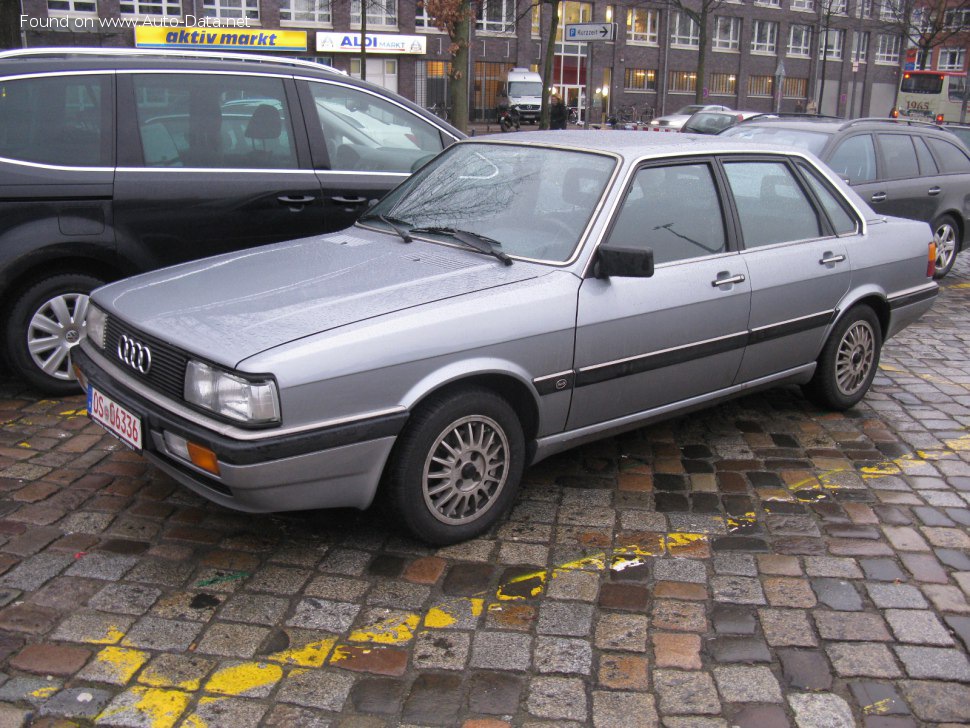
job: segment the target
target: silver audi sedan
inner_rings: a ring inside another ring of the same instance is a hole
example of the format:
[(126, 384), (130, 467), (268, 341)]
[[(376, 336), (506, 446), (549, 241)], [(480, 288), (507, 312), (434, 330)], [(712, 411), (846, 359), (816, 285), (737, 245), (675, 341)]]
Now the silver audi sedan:
[(201, 260), (123, 280), (96, 290), (86, 322), (87, 337), (72, 353), (92, 419), (194, 492), (230, 508), (259, 512), (385, 504), (409, 533), (432, 544), (454, 543), (478, 535), (500, 520), (513, 501), (525, 467), (567, 448), (763, 388), (797, 383), (813, 401), (838, 410), (854, 406), (874, 380), (882, 343), (927, 312), (935, 296), (933, 236), (928, 224), (878, 215), (810, 153), (718, 138), (621, 132), (557, 132), (466, 140), (451, 146), (367, 211), (352, 229)]

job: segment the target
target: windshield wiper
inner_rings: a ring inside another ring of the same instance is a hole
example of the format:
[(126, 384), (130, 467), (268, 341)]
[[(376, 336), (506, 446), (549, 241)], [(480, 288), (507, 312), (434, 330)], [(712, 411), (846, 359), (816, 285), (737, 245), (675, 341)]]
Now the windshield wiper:
[(379, 220), (389, 227), (406, 243), (411, 243), (413, 240), (405, 226), (409, 226), (411, 222), (392, 217), (381, 214), (375, 215), (363, 215), (358, 221), (365, 221), (373, 219)]
[(502, 244), (498, 241), (483, 235), (474, 232), (462, 230), (446, 226), (411, 227), (410, 233), (426, 233), (446, 235), (462, 243), (466, 246), (478, 252), (495, 257), (508, 266), (512, 265), (513, 259), (499, 249)]

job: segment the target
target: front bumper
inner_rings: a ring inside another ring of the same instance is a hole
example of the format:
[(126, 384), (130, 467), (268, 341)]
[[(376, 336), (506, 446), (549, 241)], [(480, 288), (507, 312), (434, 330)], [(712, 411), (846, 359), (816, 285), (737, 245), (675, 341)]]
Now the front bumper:
[[(144, 386), (100, 355), (89, 345), (81, 345), (72, 350), (73, 360), (91, 385), (142, 418), (145, 457), (176, 480), (201, 496), (227, 507), (247, 512), (269, 512), (340, 507), (366, 508), (373, 499), (386, 461), (397, 435), (408, 418), (403, 411), (292, 434), (274, 435), (270, 430), (251, 434), (245, 439), (231, 437), (199, 423), (200, 417), (189, 418), (166, 408), (144, 393)], [(164, 438), (166, 431), (212, 450), (218, 456), (219, 476), (204, 471), (169, 451)]]

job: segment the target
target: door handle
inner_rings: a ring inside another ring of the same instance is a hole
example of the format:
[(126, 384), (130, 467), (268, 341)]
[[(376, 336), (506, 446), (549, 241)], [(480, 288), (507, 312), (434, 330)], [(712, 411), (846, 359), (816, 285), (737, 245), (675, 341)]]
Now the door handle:
[(351, 197), (335, 196), (331, 198), (332, 201), (342, 205), (358, 205), (366, 203), (368, 198), (364, 197)]
[(277, 198), (280, 204), (292, 206), (303, 206), (312, 203), (316, 198), (311, 195), (282, 195)]
[(842, 254), (838, 254), (834, 255), (830, 252), (826, 252), (823, 257), (819, 261), (819, 265), (828, 265), (838, 263), (845, 261), (846, 256)]
[(873, 194), (870, 198), (872, 202), (884, 202), (887, 198), (887, 194), (884, 192), (879, 192)]
[(942, 191), (940, 187), (936, 186), (931, 188), (928, 191), (928, 195), (932, 196), (936, 196), (937, 195)]
[(745, 282), (745, 276), (742, 274), (738, 274), (733, 276), (715, 279), (711, 282), (712, 286), (716, 287), (738, 283)]

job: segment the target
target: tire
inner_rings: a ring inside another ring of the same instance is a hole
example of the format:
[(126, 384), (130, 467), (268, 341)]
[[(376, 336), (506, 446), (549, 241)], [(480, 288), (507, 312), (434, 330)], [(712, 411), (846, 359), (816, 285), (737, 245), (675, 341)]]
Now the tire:
[(60, 274), (37, 282), (23, 291), (14, 304), (5, 333), (5, 342), (7, 358), (13, 372), (43, 392), (55, 395), (77, 394), (79, 388), (70, 366), (69, 349), (82, 339), (85, 332), (84, 316), (87, 310), (88, 296), (93, 289), (103, 284), (102, 280), (86, 274)]
[(822, 351), (813, 378), (805, 387), (805, 393), (811, 400), (820, 406), (839, 411), (849, 409), (860, 401), (868, 391), (877, 371), (882, 342), (881, 326), (875, 313), (869, 306), (861, 305), (849, 310), (836, 325)]
[(429, 401), (415, 411), (397, 442), (387, 472), (385, 498), (391, 521), (399, 523), (413, 537), (433, 545), (447, 545), (470, 539), (488, 530), (505, 514), (516, 496), (524, 467), (525, 455), (524, 435), (518, 417), (507, 401), (488, 390), (468, 387)]
[(935, 280), (943, 279), (950, 271), (956, 258), (957, 253), (960, 247), (959, 240), (959, 226), (951, 215), (943, 215), (934, 222), (932, 226), (937, 249)]

